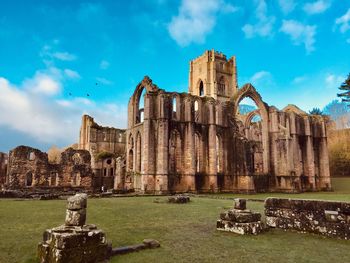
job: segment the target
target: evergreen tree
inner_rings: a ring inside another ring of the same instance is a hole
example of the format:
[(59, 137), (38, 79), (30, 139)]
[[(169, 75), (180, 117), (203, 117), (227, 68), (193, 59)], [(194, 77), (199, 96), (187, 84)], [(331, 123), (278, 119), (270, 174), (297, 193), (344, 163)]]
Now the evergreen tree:
[(342, 98), (342, 101), (345, 102), (350, 102), (350, 73), (347, 78), (341, 85), (339, 88), (341, 91), (345, 91), (336, 95), (341, 98)]
[(309, 112), (310, 114), (315, 115), (323, 115), (323, 112), (318, 108), (314, 108), (310, 111)]

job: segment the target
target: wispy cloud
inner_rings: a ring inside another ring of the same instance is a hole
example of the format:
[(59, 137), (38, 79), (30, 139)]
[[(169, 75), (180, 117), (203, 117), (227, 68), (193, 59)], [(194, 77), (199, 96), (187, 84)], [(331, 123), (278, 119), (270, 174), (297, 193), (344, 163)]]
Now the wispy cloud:
[(73, 79), (80, 79), (81, 77), (79, 73), (73, 70), (69, 69), (64, 69), (64, 73), (68, 78)]
[(311, 15), (318, 14), (325, 12), (331, 5), (331, 1), (327, 0), (317, 0), (319, 1), (310, 2), (306, 3), (303, 7), (303, 9), (306, 13)]
[(328, 73), (325, 79), (326, 88), (331, 89), (337, 89), (342, 83), (345, 79), (345, 77), (341, 75), (331, 74), (333, 73)]
[(283, 20), (282, 25), (280, 29), (280, 31), (288, 35), (291, 39), (294, 45), (299, 45), (303, 44), (304, 45), (307, 52), (308, 53), (309, 53), (315, 50), (314, 43), (315, 45), (315, 39), (316, 31), (317, 27), (313, 25), (313, 26), (309, 25), (305, 25), (295, 20)]
[(103, 59), (100, 63), (100, 69), (106, 70), (105, 69), (109, 68), (110, 64), (108, 61), (104, 60)]
[(340, 31), (343, 33), (344, 33), (350, 29), (350, 8), (349, 8), (346, 13), (342, 16), (336, 19), (335, 24), (340, 27)]
[(250, 82), (254, 84), (255, 84), (261, 80), (268, 77), (271, 77), (271, 73), (267, 71), (258, 71), (260, 72), (256, 72), (250, 79)]
[(276, 20), (274, 16), (268, 16), (267, 13), (267, 5), (265, 1), (266, 0), (256, 0), (255, 3), (256, 3), (255, 16), (257, 20), (258, 21), (254, 24), (246, 24), (242, 27), (242, 31), (244, 32), (246, 38), (252, 38), (256, 36), (265, 37), (271, 37), (273, 34), (273, 28), (275, 21)]
[(53, 57), (60, 60), (65, 61), (72, 61), (77, 59), (76, 55), (66, 52), (56, 52), (52, 54)]
[(181, 5), (179, 9), (178, 15), (172, 17), (171, 21), (168, 26), (168, 30), (171, 37), (181, 46), (186, 46), (192, 43), (203, 43), (206, 37), (213, 29), (216, 23), (217, 15), (219, 12), (224, 13), (230, 13), (235, 12), (237, 8), (227, 3), (222, 0), (208, 0), (204, 1), (198, 0), (182, 0)]
[(306, 76), (297, 76), (299, 77), (295, 77), (292, 81), (293, 84), (299, 84), (305, 81), (307, 78)]
[(293, 0), (278, 0), (279, 5), (281, 9), (284, 14), (288, 14), (290, 13), (295, 9), (296, 5), (295, 1)]
[(104, 85), (113, 85), (113, 82), (105, 78), (101, 77), (97, 77), (96, 80), (100, 83)]

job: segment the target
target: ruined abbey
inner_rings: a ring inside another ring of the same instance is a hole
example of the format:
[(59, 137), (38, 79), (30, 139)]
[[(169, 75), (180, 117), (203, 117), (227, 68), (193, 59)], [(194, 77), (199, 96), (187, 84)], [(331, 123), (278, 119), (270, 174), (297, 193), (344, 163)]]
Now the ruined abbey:
[[(189, 72), (189, 93), (168, 92), (155, 85), (149, 77), (145, 77), (137, 86), (129, 101), (128, 108), (128, 122), (126, 130), (100, 126), (89, 116), (83, 115), (78, 150), (71, 149), (66, 160), (72, 160), (57, 166), (51, 166), (49, 175), (32, 168), (25, 169), (27, 163), (32, 162), (30, 152), (16, 155), (16, 151), (10, 153), (7, 172), (7, 181), (15, 182), (19, 185), (31, 187), (45, 184), (49, 185), (51, 181), (40, 180), (41, 176), (48, 178), (56, 174), (54, 181), (58, 186), (62, 181), (73, 186), (82, 186), (97, 190), (102, 186), (110, 189), (148, 193), (199, 192), (255, 192), (284, 191), (293, 192), (326, 190), (331, 189), (327, 145), (327, 132), (328, 118), (324, 116), (310, 115), (291, 104), (281, 110), (264, 102), (255, 88), (250, 84), (246, 84), (239, 88), (237, 82), (237, 72), (235, 56), (227, 60), (225, 55), (212, 50), (191, 61)], [(256, 109), (247, 113), (240, 111), (240, 104), (245, 97), (255, 101)], [(29, 171), (34, 178), (30, 181), (27, 176)], [(90, 156), (82, 158), (85, 153)]]

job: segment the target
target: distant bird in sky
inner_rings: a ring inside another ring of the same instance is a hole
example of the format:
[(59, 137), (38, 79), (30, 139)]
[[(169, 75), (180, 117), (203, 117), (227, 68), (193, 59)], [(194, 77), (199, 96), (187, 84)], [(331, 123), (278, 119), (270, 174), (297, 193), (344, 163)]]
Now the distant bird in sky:
[(91, 95), (87, 94), (87, 98), (88, 97)]

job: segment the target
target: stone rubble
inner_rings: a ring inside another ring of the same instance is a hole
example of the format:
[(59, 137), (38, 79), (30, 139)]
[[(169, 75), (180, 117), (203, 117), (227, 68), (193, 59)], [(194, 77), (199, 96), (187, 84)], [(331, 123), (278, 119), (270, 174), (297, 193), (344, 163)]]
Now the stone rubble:
[(168, 198), (168, 202), (171, 203), (186, 203), (190, 202), (190, 197), (187, 195), (173, 195), (175, 196), (171, 196)]
[(234, 208), (224, 212), (220, 214), (220, 218), (217, 222), (217, 230), (223, 231), (232, 232), (243, 235), (252, 234), (256, 235), (260, 233), (264, 230), (264, 226), (261, 220), (261, 214), (257, 212), (253, 212), (250, 210), (246, 209), (246, 199), (235, 199), (234, 204)]

